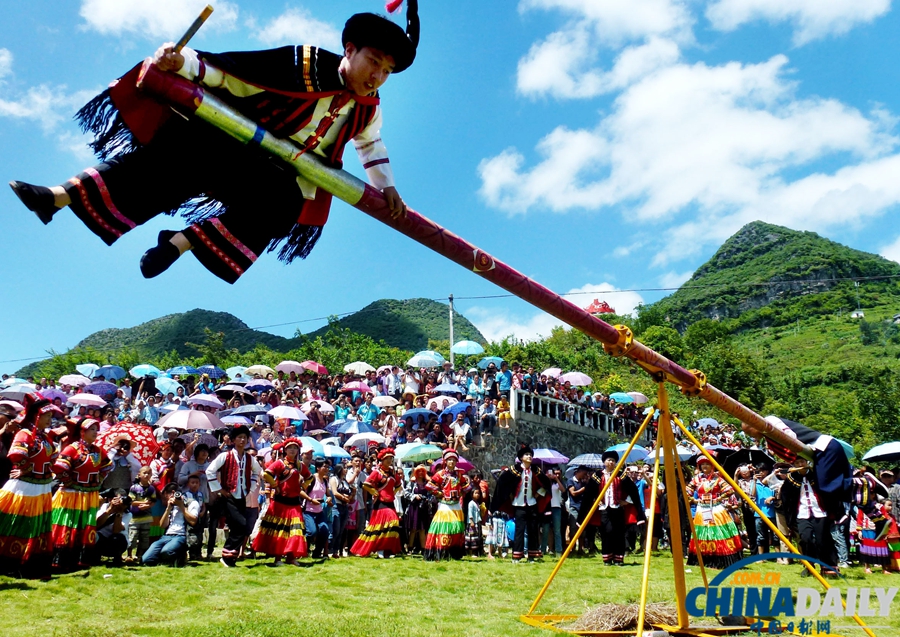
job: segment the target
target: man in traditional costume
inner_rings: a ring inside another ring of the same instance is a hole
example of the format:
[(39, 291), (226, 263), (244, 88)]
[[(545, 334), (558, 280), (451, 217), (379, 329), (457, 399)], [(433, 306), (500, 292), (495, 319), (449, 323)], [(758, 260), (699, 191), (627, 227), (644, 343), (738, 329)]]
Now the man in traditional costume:
[(221, 563), (227, 567), (234, 567), (246, 537), (251, 530), (247, 528), (246, 501), (251, 489), (251, 482), (259, 477), (262, 471), (255, 457), (245, 451), (250, 437), (249, 427), (242, 425), (233, 428), (229, 434), (234, 447), (227, 452), (219, 454), (206, 470), (206, 475), (211, 495), (211, 503), (214, 518), (224, 516), (229, 529), (229, 534), (223, 547)]
[[(278, 257), (285, 263), (308, 255), (318, 240), (328, 216), (332, 196), (303, 179), (258, 148), (258, 144), (245, 145), (202, 121), (177, 117), (169, 106), (137, 92), (136, 84), (143, 65), (137, 66), (79, 111), (77, 118), (83, 129), (96, 135), (92, 146), (102, 163), (51, 189), (18, 181), (9, 182), (19, 199), (46, 224), (61, 207), (69, 206), (88, 228), (109, 245), (129, 231), (161, 213), (181, 212), (191, 225), (181, 231), (161, 231), (157, 244), (141, 257), (141, 273), (148, 279), (160, 274), (189, 249), (208, 270), (229, 283), (235, 283), (265, 250), (273, 251), (284, 241)], [(369, 180), (382, 192), (395, 217), (405, 213), (405, 205), (395, 188), (386, 148), (380, 137), (382, 118), (378, 90), (391, 73), (402, 72), (413, 63), (420, 34), (416, 0), (408, 0), (407, 29), (371, 12), (352, 15), (342, 33), (343, 56), (312, 46), (289, 46), (271, 50), (215, 54), (184, 48), (179, 54), (169, 44), (159, 48), (152, 62), (159, 70), (175, 73), (202, 86), (277, 137), (293, 140), (300, 153), (314, 153), (328, 166), (340, 168), (344, 146), (352, 139)]]
[(515, 530), (512, 558), (515, 563), (525, 558), (526, 532), (528, 544), (528, 559), (533, 560), (543, 556), (540, 550), (539, 517), (549, 505), (551, 485), (545, 474), (532, 464), (534, 451), (529, 445), (522, 445), (518, 451), (516, 464), (499, 475), (492, 503), (492, 511), (505, 510), (514, 518)]

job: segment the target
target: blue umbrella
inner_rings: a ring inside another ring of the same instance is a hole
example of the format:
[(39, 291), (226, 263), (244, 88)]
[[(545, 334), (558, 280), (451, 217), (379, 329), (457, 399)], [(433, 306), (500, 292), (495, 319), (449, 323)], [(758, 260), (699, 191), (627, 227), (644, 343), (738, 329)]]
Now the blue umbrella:
[(253, 404), (255, 405), (244, 405), (235, 409), (230, 413), (233, 415), (242, 415), (248, 417), (254, 417), (257, 415), (265, 415), (271, 407), (267, 404), (263, 405)]
[(233, 366), (226, 369), (226, 373), (228, 377), (233, 379), (239, 375), (244, 378), (247, 367), (238, 365), (240, 366)]
[(115, 365), (106, 365), (96, 369), (93, 373), (91, 377), (96, 378), (102, 375), (102, 376), (107, 379), (117, 380), (126, 377), (126, 372), (122, 367)]
[[(636, 444), (626, 459), (626, 462), (631, 463), (645, 460), (649, 454), (648, 450)], [(619, 454), (620, 457), (627, 449), (629, 445), (628, 443), (624, 443), (615, 445), (607, 449), (606, 451), (613, 451)]]
[(573, 467), (584, 466), (593, 469), (600, 469), (604, 467), (604, 463), (600, 454), (595, 454), (589, 453), (577, 456), (569, 461), (568, 466)]
[(853, 447), (848, 443), (840, 439), (834, 438), (842, 447), (848, 459), (851, 460), (854, 458), (855, 454)]
[(468, 340), (464, 340), (458, 342), (452, 346), (451, 351), (456, 354), (467, 355), (476, 355), (484, 352), (484, 348), (479, 343)]
[(403, 419), (411, 418), (414, 425), (418, 422), (419, 415), (423, 417), (427, 423), (428, 418), (435, 413), (427, 409), (421, 408), (414, 408), (406, 411), (401, 417)]
[(617, 393), (610, 394), (609, 398), (616, 401), (618, 403), (633, 403), (635, 399), (626, 393), (622, 392), (615, 392)]
[(416, 354), (407, 361), (407, 366), (414, 367), (423, 367), (427, 368), (440, 366), (443, 362), (443, 358), (439, 359), (429, 354)]
[(161, 370), (153, 365), (147, 364), (141, 364), (132, 368), (129, 372), (133, 378), (143, 378), (147, 376), (158, 378), (161, 374)]
[(87, 363), (81, 364), (75, 366), (76, 370), (81, 374), (89, 378), (92, 377), (93, 372), (99, 368), (99, 366), (95, 364), (91, 363)]
[(895, 441), (882, 444), (874, 447), (863, 456), (862, 460), (868, 462), (894, 462), (900, 459), (900, 442)]
[(353, 420), (337, 428), (336, 433), (349, 435), (361, 433), (372, 433), (377, 431), (374, 427), (362, 421)]
[(455, 418), (458, 413), (465, 412), (467, 408), (471, 406), (470, 403), (463, 401), (450, 406), (442, 411), (439, 417), (443, 418), (442, 417), (446, 414), (451, 414)]
[(323, 449), (324, 457), (334, 460), (350, 459), (351, 457), (350, 453), (340, 447), (333, 445), (323, 445)]
[(336, 435), (339, 428), (349, 423), (355, 422), (355, 419), (339, 419), (329, 424), (325, 427), (326, 431), (327, 431), (333, 435)]
[(167, 414), (179, 410), (185, 410), (190, 409), (183, 405), (173, 403), (169, 403), (160, 408), (160, 412), (161, 411)]
[(704, 428), (708, 426), (710, 427), (717, 428), (719, 427), (719, 423), (713, 418), (706, 417), (708, 418), (702, 418), (698, 420), (697, 424), (698, 428)]
[(442, 364), (445, 360), (442, 354), (436, 351), (432, 350), (421, 350), (423, 351), (416, 352), (416, 356), (429, 356), (436, 359)]
[(498, 368), (504, 359), (500, 357), (494, 356), (489, 356), (485, 357), (478, 361), (477, 366), (482, 369), (486, 369), (493, 362)]
[(442, 383), (434, 387), (434, 391), (439, 393), (443, 392), (452, 393), (460, 393), (465, 394), (465, 390), (461, 387), (455, 384), (449, 383)]
[(185, 366), (183, 365), (170, 368), (167, 372), (169, 374), (182, 376), (185, 375), (191, 375), (198, 374), (198, 369), (191, 366)]
[(182, 387), (178, 382), (170, 378), (161, 377), (156, 379), (155, 384), (158, 391), (165, 395), (170, 392), (177, 393), (177, 390)]
[(29, 383), (26, 379), (23, 379), (15, 377), (11, 377), (6, 380), (0, 383), (0, 388), (13, 387), (11, 386)]
[(245, 385), (245, 389), (251, 391), (268, 391), (275, 388), (274, 384), (270, 381), (263, 379), (254, 379), (249, 382)]
[(116, 385), (112, 383), (103, 381), (98, 381), (89, 384), (84, 387), (85, 392), (100, 396), (114, 396), (118, 389)]
[(324, 447), (321, 442), (310, 437), (303, 436), (298, 439), (303, 443), (303, 447), (310, 447), (313, 451), (313, 456), (316, 457), (324, 458), (325, 454)]
[(203, 373), (208, 374), (210, 378), (215, 379), (221, 378), (226, 376), (226, 371), (214, 365), (204, 365), (197, 369), (197, 372), (203, 374)]

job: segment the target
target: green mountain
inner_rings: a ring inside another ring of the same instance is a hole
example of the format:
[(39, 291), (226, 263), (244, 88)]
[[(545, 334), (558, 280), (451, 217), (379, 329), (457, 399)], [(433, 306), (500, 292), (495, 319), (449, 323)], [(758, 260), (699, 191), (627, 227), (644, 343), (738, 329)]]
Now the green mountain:
[[(726, 321), (732, 331), (786, 325), (809, 317), (851, 312), (857, 309), (857, 290), (861, 307), (881, 305), (900, 298), (898, 279), (880, 278), (900, 275), (900, 264), (876, 255), (852, 249), (809, 232), (801, 232), (757, 221), (746, 225), (724, 243), (710, 260), (698, 269), (678, 291), (654, 304), (680, 332), (702, 318)], [(846, 279), (861, 280), (858, 290), (852, 281)]]
[[(405, 300), (382, 299), (372, 303), (361, 310), (338, 321), (339, 326), (371, 337), (376, 340), (383, 340), (388, 344), (404, 350), (419, 351), (427, 349), (429, 340), (449, 340), (449, 307), (445, 304), (423, 298)], [(454, 341), (470, 340), (485, 344), (486, 340), (476, 326), (458, 312), (454, 312)], [(329, 330), (327, 326), (308, 334), (311, 339), (324, 334)]]

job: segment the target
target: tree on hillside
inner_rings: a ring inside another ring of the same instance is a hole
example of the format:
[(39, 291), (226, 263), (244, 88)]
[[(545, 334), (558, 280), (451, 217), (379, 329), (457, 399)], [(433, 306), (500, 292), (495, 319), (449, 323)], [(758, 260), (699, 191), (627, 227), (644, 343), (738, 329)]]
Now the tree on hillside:
[(229, 354), (228, 350), (224, 347), (224, 340), (225, 336), (224, 332), (215, 332), (208, 327), (204, 327), (204, 333), (205, 337), (204, 342), (199, 344), (188, 342), (185, 345), (197, 350), (199, 358), (206, 364), (219, 365), (224, 363)]
[(684, 364), (684, 345), (681, 335), (673, 328), (665, 326), (655, 325), (645, 330), (640, 339), (643, 344), (675, 362), (679, 364)]
[(709, 382), (732, 397), (755, 410), (762, 409), (770, 391), (770, 382), (768, 372), (760, 361), (751, 355), (741, 351), (728, 341), (717, 341), (703, 347), (691, 361), (691, 366), (704, 372)]
[(728, 339), (731, 335), (729, 330), (723, 322), (705, 318), (694, 323), (686, 328), (683, 338), (683, 343), (687, 352), (692, 354), (698, 352), (707, 345), (714, 342)]

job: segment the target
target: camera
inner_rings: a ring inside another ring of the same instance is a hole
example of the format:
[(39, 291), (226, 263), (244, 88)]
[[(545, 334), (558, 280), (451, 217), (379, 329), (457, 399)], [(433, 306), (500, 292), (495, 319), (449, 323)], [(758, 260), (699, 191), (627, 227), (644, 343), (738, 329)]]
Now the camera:
[(177, 500), (181, 500), (183, 499), (183, 495), (181, 492), (177, 492), (177, 490), (173, 495), (174, 499)]

